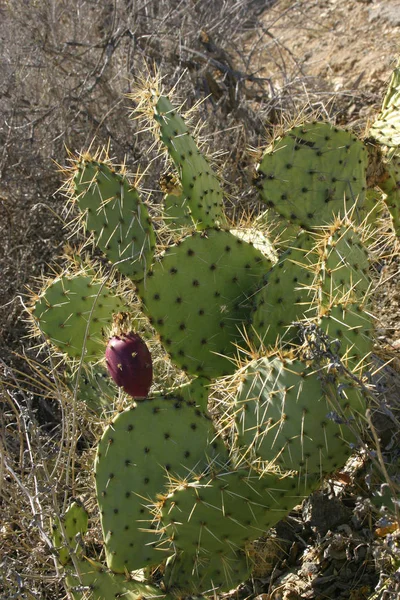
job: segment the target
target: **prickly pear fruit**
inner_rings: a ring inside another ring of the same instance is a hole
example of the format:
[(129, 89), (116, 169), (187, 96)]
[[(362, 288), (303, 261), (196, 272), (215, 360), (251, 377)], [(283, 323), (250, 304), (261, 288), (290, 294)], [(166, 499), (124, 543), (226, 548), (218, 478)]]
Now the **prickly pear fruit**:
[(152, 381), (152, 362), (151, 355), (145, 343), (138, 334), (129, 331), (129, 333), (111, 337), (106, 350), (106, 364), (108, 372), (117, 385), (123, 388), (126, 393), (135, 398), (143, 398), (147, 397)]

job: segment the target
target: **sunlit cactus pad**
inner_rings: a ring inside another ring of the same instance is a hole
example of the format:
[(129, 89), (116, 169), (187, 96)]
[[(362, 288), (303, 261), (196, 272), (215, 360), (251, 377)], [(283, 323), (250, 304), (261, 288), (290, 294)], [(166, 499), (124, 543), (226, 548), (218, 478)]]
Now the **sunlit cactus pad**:
[(349, 212), (356, 202), (362, 207), (366, 189), (366, 169), (368, 157), (365, 146), (351, 133), (321, 122), (315, 122), (292, 128), (282, 137), (277, 139), (264, 155), (258, 169), (257, 187), (264, 202), (286, 219), (307, 229), (325, 225), (332, 220), (333, 215), (343, 215)]
[(200, 151), (189, 131), (183, 119), (167, 97), (161, 95), (155, 107), (154, 117), (160, 128), (160, 137), (167, 149), (177, 168), (190, 213), (193, 220), (197, 224), (199, 229), (203, 229), (207, 227), (222, 226), (226, 224), (223, 208), (223, 192), (219, 181), (208, 161)]
[(394, 70), (385, 96), (380, 114), (369, 130), (369, 134), (381, 144), (391, 148), (398, 148), (400, 144), (400, 118), (399, 114), (400, 108), (400, 62)]

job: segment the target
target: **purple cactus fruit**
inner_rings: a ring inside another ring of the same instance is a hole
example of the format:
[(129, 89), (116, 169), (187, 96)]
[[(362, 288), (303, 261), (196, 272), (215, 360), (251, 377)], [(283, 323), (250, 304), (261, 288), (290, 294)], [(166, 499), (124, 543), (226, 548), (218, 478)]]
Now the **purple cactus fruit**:
[(114, 381), (118, 386), (123, 388), (126, 393), (135, 398), (143, 398), (147, 397), (152, 381), (152, 360), (151, 355), (145, 343), (138, 334), (131, 332), (130, 333), (113, 336), (108, 343), (105, 354), (107, 370)]

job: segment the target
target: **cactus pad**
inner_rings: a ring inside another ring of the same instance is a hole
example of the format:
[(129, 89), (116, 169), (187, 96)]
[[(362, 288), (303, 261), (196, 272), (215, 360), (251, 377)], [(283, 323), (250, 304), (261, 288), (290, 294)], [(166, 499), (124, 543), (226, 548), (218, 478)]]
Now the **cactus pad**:
[(328, 335), (331, 340), (336, 340), (340, 343), (339, 353), (343, 362), (349, 370), (359, 375), (364, 371), (368, 370), (371, 360), (371, 355), (373, 348), (373, 337), (372, 333), (373, 323), (372, 317), (367, 308), (361, 303), (349, 302), (341, 304), (332, 304), (325, 313), (323, 309), (319, 324), (322, 330)]
[(369, 262), (368, 253), (359, 234), (351, 227), (344, 226), (335, 228), (325, 234), (320, 242), (318, 249), (321, 259), (318, 265), (317, 274), (318, 285), (320, 289), (318, 295), (320, 304), (326, 305), (355, 299), (365, 303), (371, 286), (371, 281), (369, 275)]
[(174, 362), (189, 373), (211, 377), (217, 377), (233, 370), (235, 366), (229, 360), (235, 353), (235, 344), (240, 338), (240, 330), (246, 317), (250, 297), (265, 272), (270, 269), (271, 263), (260, 251), (226, 231), (212, 229), (199, 233), (195, 233), (167, 250), (161, 260), (155, 265), (145, 281), (139, 284), (139, 293), (143, 300), (145, 312), (149, 315), (151, 323), (159, 333), (162, 342)]
[(223, 211), (223, 193), (219, 181), (205, 157), (201, 153), (182, 118), (177, 112), (167, 97), (161, 96), (156, 104), (154, 117), (160, 128), (160, 137), (167, 149), (177, 168), (190, 213), (193, 220), (197, 225), (198, 229), (225, 225), (226, 221)]
[[(87, 362), (98, 360), (104, 354), (104, 346), (103, 331), (112, 325), (112, 314), (127, 309), (122, 300), (111, 289), (94, 279), (90, 275), (78, 274), (74, 276), (66, 275), (56, 278), (41, 294), (32, 311), (32, 315), (41, 330), (60, 351), (67, 354), (70, 358), (83, 359)], [(86, 330), (87, 334), (85, 350), (83, 352)]]
[(62, 520), (62, 526), (59, 518), (54, 519), (52, 523), (52, 537), (54, 546), (58, 553), (58, 560), (62, 565), (66, 565), (70, 560), (70, 555), (72, 551), (78, 557), (83, 554), (83, 550), (76, 538), (77, 534), (83, 536), (87, 532), (88, 526), (88, 515), (85, 509), (78, 502), (73, 502), (67, 510)]
[(171, 193), (164, 196), (163, 218), (169, 230), (173, 232), (179, 232), (187, 230), (194, 227), (187, 204), (185, 194), (175, 195)]
[(304, 231), (298, 238), (293, 246), (284, 253), (278, 262), (265, 276), (259, 290), (253, 297), (253, 301), (251, 321), (252, 325), (252, 337), (257, 345), (261, 341), (265, 346), (270, 345), (274, 346), (279, 338), (286, 342), (295, 340), (297, 334), (295, 329), (290, 327), (292, 323), (307, 318), (312, 318), (316, 316), (316, 308), (311, 303), (314, 296), (313, 286), (315, 273), (315, 264), (318, 259), (318, 255), (314, 253), (315, 239)]
[(150, 510), (158, 494), (165, 492), (171, 478), (186, 479), (196, 467), (202, 470), (212, 469), (213, 461), (225, 463), (227, 456), (225, 449), (219, 440), (214, 440), (215, 434), (212, 424), (202, 411), (175, 394), (175, 397), (160, 397), (142, 402), (137, 406), (119, 414), (105, 432), (99, 445), (96, 463), (96, 487), (104, 535), (107, 563), (114, 572), (131, 571), (161, 562), (165, 557), (165, 551), (156, 549), (159, 539), (156, 531), (150, 531), (151, 521)]
[(66, 584), (73, 599), (74, 600), (114, 600), (121, 597), (125, 600), (173, 600), (169, 594), (162, 593), (159, 588), (127, 578), (126, 575), (120, 575), (107, 571), (102, 564), (91, 560), (80, 560), (77, 564), (79, 568), (78, 573), (67, 568)]
[[(236, 578), (226, 577), (224, 566), (224, 556), (227, 563), (236, 556), (237, 561), (236, 566), (240, 572), (246, 569), (239, 551), (244, 549), (247, 543), (259, 537), (269, 527), (273, 526), (304, 498), (303, 491), (298, 489), (298, 480), (296, 476), (283, 477), (273, 473), (266, 473), (261, 480), (257, 475), (249, 478), (248, 469), (214, 474), (212, 478), (202, 477), (175, 488), (160, 502), (160, 518), (176, 555), (169, 559), (166, 574), (169, 586), (173, 589), (174, 585), (180, 587), (189, 586), (188, 592), (196, 593), (202, 590), (229, 590), (236, 582)], [(173, 572), (175, 559), (179, 564), (175, 571), (176, 583)], [(309, 487), (305, 492), (311, 493)]]
[[(101, 365), (90, 365), (90, 369), (86, 370), (80, 374), (77, 397), (79, 401), (84, 402), (92, 413), (100, 416), (113, 411), (113, 400), (118, 394), (118, 390), (111, 380), (106, 370)], [(69, 378), (69, 383), (72, 388), (76, 385), (75, 376), (71, 375)]]
[(357, 203), (362, 206), (366, 188), (366, 170), (368, 158), (366, 148), (351, 133), (321, 122), (314, 122), (290, 129), (283, 137), (278, 139), (264, 155), (258, 169), (258, 176), (256, 183), (263, 201), (287, 220), (306, 229), (323, 226), (331, 221), (333, 216), (344, 215)]
[(381, 111), (378, 117), (369, 130), (369, 134), (382, 145), (392, 148), (397, 148), (400, 144), (400, 62), (396, 69), (394, 69), (383, 103)]
[(330, 398), (325, 394), (324, 374), (315, 371), (315, 367), (309, 369), (302, 361), (285, 359), (277, 357), (261, 358), (250, 362), (237, 378), (237, 391), (233, 401), (227, 410), (232, 420), (233, 452), (239, 461), (243, 460), (262, 473), (274, 464), (285, 470), (296, 470), (306, 478), (312, 475), (323, 475), (343, 466), (351, 452), (349, 443), (356, 441), (353, 432), (346, 424), (349, 420), (353, 422), (356, 415), (365, 409), (362, 394), (349, 383), (347, 396), (332, 398), (333, 386), (330, 386)]
[(235, 551), (227, 546), (224, 551), (202, 560), (201, 554), (181, 552), (172, 556), (167, 560), (163, 576), (163, 583), (166, 589), (171, 591), (174, 595), (178, 591), (186, 595), (201, 593), (208, 596), (214, 596), (216, 592), (222, 592), (232, 590), (247, 580), (251, 575), (253, 565), (249, 557), (243, 552)]
[(116, 173), (114, 169), (105, 163), (90, 159), (83, 158), (77, 165), (74, 180), (75, 187), (74, 194), (78, 205), (84, 216), (84, 222), (87, 230), (94, 233), (95, 242), (111, 262), (117, 265), (119, 271), (134, 281), (142, 279), (151, 265), (155, 244), (155, 237), (146, 206), (140, 200), (137, 192), (122, 174)]
[(400, 157), (396, 155), (386, 164), (387, 179), (379, 184), (382, 190), (386, 195), (385, 202), (392, 218), (393, 223), (393, 227), (397, 236), (400, 236)]

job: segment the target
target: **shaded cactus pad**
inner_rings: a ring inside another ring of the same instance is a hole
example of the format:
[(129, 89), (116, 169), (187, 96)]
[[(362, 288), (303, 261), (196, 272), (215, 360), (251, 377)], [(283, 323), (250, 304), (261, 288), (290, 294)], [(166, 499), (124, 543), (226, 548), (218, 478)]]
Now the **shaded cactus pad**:
[(226, 231), (211, 229), (201, 233), (196, 233), (168, 249), (160, 261), (156, 263), (146, 280), (139, 285), (139, 293), (143, 300), (145, 310), (172, 360), (183, 369), (191, 373), (208, 377), (216, 377), (233, 371), (234, 365), (229, 360), (235, 353), (234, 343), (241, 339), (240, 331), (249, 309), (249, 298), (264, 274), (271, 266), (271, 262), (257, 249)]
[(76, 562), (79, 568), (78, 573), (71, 569), (67, 569), (66, 584), (73, 599), (74, 600), (114, 600), (121, 597), (125, 600), (173, 600), (172, 596), (162, 593), (160, 588), (136, 581), (127, 579), (126, 575), (120, 575), (107, 571), (102, 564), (91, 560), (81, 560)]
[(285, 470), (294, 470), (306, 477), (325, 474), (343, 466), (351, 452), (350, 443), (357, 441), (353, 432), (348, 426), (347, 421), (354, 425), (357, 414), (365, 411), (365, 403), (361, 392), (348, 382), (346, 394), (341, 398), (335, 391), (335, 381), (329, 385), (329, 396), (327, 378), (323, 371), (316, 371), (315, 366), (308, 368), (303, 361), (286, 359), (276, 356), (269, 358), (260, 358), (249, 363), (236, 378), (237, 390), (225, 416), (231, 419), (233, 453), (237, 460), (247, 462), (254, 468), (262, 472), (274, 464)]
[(168, 560), (166, 574), (167, 585), (172, 589), (174, 585), (197, 594), (200, 591), (217, 589), (221, 591), (230, 589), (236, 585), (238, 576), (246, 576), (251, 568), (242, 553), (247, 543), (257, 538), (282, 518), (310, 492), (311, 488), (300, 489), (297, 476), (283, 477), (275, 473), (266, 473), (262, 479), (257, 475), (250, 477), (248, 469), (229, 472), (225, 471), (212, 477), (201, 477), (176, 487), (160, 503), (160, 518), (176, 555)]
[[(160, 537), (156, 530), (151, 529), (152, 518), (151, 511), (158, 495), (165, 492), (172, 478), (183, 480), (189, 476), (194, 468), (206, 471), (213, 468), (213, 462), (224, 463), (229, 458), (220, 440), (215, 440), (215, 432), (211, 422), (199, 408), (184, 401), (177, 392), (175, 396), (163, 397), (142, 402), (137, 406), (119, 414), (105, 432), (99, 445), (95, 467), (97, 496), (100, 509), (105, 545), (107, 564), (115, 572), (130, 571), (160, 563), (167, 555), (165, 547), (159, 545)], [(187, 397), (188, 389), (183, 392)]]
[(94, 233), (95, 242), (111, 262), (117, 265), (119, 271), (131, 279), (135, 280), (143, 278), (151, 263), (155, 245), (155, 236), (148, 213), (147, 207), (140, 200), (137, 192), (122, 174), (116, 173), (112, 167), (105, 163), (89, 159), (83, 159), (77, 163), (74, 179), (75, 188), (74, 192), (79, 208), (83, 212), (85, 225), (87, 230)]
[(314, 122), (290, 129), (283, 137), (278, 139), (264, 155), (258, 169), (258, 177), (256, 183), (263, 201), (286, 219), (306, 229), (322, 226), (330, 222), (333, 215), (343, 215), (357, 203), (362, 206), (366, 188), (367, 149), (351, 133), (321, 122)]
[[(41, 294), (32, 311), (32, 315), (41, 330), (60, 351), (67, 354), (70, 358), (81, 359), (88, 362), (97, 360), (103, 356), (105, 346), (104, 330), (112, 325), (112, 314), (126, 310), (124, 303), (110, 288), (95, 280), (89, 275), (79, 274), (74, 276), (66, 275), (55, 279)], [(88, 333), (85, 346), (85, 339), (86, 329)]]

